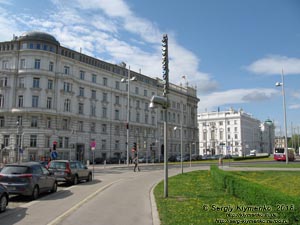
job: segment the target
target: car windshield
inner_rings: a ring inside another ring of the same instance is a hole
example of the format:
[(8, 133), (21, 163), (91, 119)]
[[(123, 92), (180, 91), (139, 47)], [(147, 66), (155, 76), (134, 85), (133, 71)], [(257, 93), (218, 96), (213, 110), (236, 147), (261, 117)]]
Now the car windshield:
[(53, 162), (50, 162), (49, 168), (54, 169), (66, 169), (66, 162), (57, 162), (51, 161)]
[(2, 174), (22, 174), (31, 173), (30, 168), (26, 166), (5, 166), (1, 171)]

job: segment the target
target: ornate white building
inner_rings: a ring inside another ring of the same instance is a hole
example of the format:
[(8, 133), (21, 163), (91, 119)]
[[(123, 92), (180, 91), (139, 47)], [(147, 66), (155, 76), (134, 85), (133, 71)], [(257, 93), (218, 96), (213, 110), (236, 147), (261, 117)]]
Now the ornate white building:
[(199, 138), (199, 150), (201, 155), (217, 155), (221, 154), (226, 155), (228, 154), (241, 156), (249, 154), (251, 150), (257, 150), (258, 154), (263, 152), (268, 153), (272, 151), (274, 144), (274, 135), (275, 131), (273, 123), (267, 122), (261, 124), (261, 122), (250, 115), (241, 110), (236, 111), (232, 109), (227, 111), (207, 112), (198, 114)]
[[(62, 46), (53, 36), (42, 32), (28, 32), (10, 41), (0, 43), (0, 135), (1, 151), (0, 160), (7, 162), (16, 161), (19, 157), (23, 160), (39, 160), (44, 157), (48, 157), (56, 142), (57, 157), (63, 159), (75, 159), (84, 160), (91, 159), (91, 142), (96, 141), (95, 156), (106, 159), (112, 157), (122, 158), (126, 156), (126, 125), (128, 109), (127, 103), (128, 89), (128, 83), (121, 83), (122, 78), (127, 78), (129, 71), (124, 63), (117, 65), (111, 64)], [(137, 82), (130, 82), (129, 146), (130, 150), (135, 142), (138, 146), (140, 155), (158, 157), (163, 147), (163, 114), (161, 109), (149, 109), (150, 98), (154, 95), (162, 95), (161, 79), (150, 77), (130, 70), (130, 75), (137, 78)], [(170, 154), (176, 153), (180, 149), (177, 134), (173, 132), (173, 126), (179, 126), (182, 120), (185, 139), (185, 143), (198, 143), (197, 110), (198, 99), (195, 88), (170, 84), (170, 91), (169, 98), (171, 105), (168, 111), (169, 146), (167, 146)]]

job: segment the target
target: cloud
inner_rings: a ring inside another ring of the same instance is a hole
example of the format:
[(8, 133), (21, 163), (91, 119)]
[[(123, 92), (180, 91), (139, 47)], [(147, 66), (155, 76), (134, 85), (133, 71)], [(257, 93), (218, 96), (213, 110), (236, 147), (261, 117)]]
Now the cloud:
[(281, 74), (282, 69), (285, 75), (286, 74), (300, 74), (300, 59), (298, 58), (290, 58), (285, 56), (275, 55), (270, 55), (266, 57), (258, 60), (254, 62), (245, 68), (251, 72), (258, 74), (272, 75), (277, 74)]
[(220, 106), (229, 106), (233, 104), (238, 104), (250, 102), (265, 101), (270, 99), (275, 95), (280, 94), (278, 93), (280, 92), (275, 89), (232, 89), (234, 90), (230, 90), (221, 92), (216, 92), (201, 97), (199, 105), (199, 111), (202, 112), (208, 110), (206, 111), (211, 111)]
[(143, 74), (152, 77), (162, 77), (161, 58), (161, 40), (164, 33), (168, 33), (169, 39), (169, 52), (170, 82), (179, 85), (181, 82), (181, 77), (185, 75), (189, 84), (191, 84), (197, 88), (199, 94), (211, 92), (218, 88), (218, 84), (209, 73), (200, 71), (200, 64), (201, 60), (191, 51), (178, 44), (175, 36), (172, 31), (167, 32), (159, 29), (156, 23), (140, 17), (136, 14), (127, 2), (120, 0), (89, 0), (91, 1), (81, 0), (72, 1), (64, 0), (51, 0), (52, 6), (47, 6), (48, 10), (37, 18), (25, 13), (15, 15), (7, 9), (2, 11), (4, 12), (0, 17), (2, 35), (1, 40), (11, 40), (12, 34), (21, 35), (24, 31), (38, 30), (50, 33), (64, 46), (78, 51), (81, 49), (83, 53), (113, 63), (118, 63), (124, 61), (133, 70), (137, 71), (141, 70)]
[(300, 104), (292, 104), (291, 106), (290, 104), (288, 108), (291, 109), (300, 109)]

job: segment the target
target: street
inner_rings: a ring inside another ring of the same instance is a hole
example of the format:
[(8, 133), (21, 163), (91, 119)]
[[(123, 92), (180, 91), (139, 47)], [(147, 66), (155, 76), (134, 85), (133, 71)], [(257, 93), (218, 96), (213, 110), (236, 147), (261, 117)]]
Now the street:
[[(58, 224), (67, 225), (98, 224), (123, 225), (146, 224), (153, 225), (153, 211), (151, 203), (151, 189), (155, 184), (163, 179), (163, 171), (162, 166), (143, 165), (140, 172), (133, 172), (133, 167), (119, 166), (103, 168), (103, 166), (95, 166), (94, 180), (91, 182), (83, 182), (75, 186), (70, 186), (63, 184), (59, 184), (58, 193), (42, 195), (37, 201), (31, 201), (27, 198), (16, 196), (12, 196), (7, 211), (0, 215), (0, 223), (4, 225), (20, 224), (21, 225), (43, 225), (41, 224), (50, 225)], [(169, 170), (169, 175), (171, 176), (181, 172), (180, 167), (171, 166)], [(184, 167), (185, 171), (189, 171), (199, 169), (208, 169), (208, 166), (195, 167)]]

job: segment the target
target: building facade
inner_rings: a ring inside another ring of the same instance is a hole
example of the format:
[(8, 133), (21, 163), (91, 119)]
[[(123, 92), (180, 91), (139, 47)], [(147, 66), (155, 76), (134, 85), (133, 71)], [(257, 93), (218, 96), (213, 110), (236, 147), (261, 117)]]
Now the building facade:
[[(113, 157), (120, 159), (126, 157), (127, 129), (127, 113), (129, 113), (129, 149), (137, 142), (139, 154), (145, 156), (159, 157), (163, 147), (163, 112), (159, 109), (149, 109), (151, 95), (162, 95), (162, 83), (160, 78), (153, 78), (127, 69), (125, 63), (118, 65), (112, 64), (64, 47), (51, 35), (43, 32), (28, 32), (10, 41), (0, 43), (0, 134), (1, 152), (0, 159), (4, 162), (12, 162), (18, 160), (38, 160), (49, 157), (52, 151), (56, 149), (59, 159), (76, 159), (84, 161), (92, 159), (92, 154), (97, 158), (107, 159)], [(169, 98), (171, 105), (168, 110), (169, 130), (183, 122), (187, 142), (196, 143), (198, 139), (197, 116), (197, 105), (199, 101), (195, 88), (170, 84), (170, 91)], [(128, 73), (138, 81), (130, 83), (128, 92), (128, 83), (122, 83), (121, 78), (128, 78)], [(171, 147), (171, 141), (168, 150), (172, 152), (178, 150)], [(130, 105), (127, 104), (129, 92)], [(174, 133), (169, 133), (172, 140)], [(91, 142), (94, 150), (91, 152)]]
[[(227, 111), (207, 112), (198, 114), (199, 140), (199, 151), (201, 155), (217, 155), (221, 154), (225, 155), (229, 154), (243, 156), (250, 154), (250, 151), (255, 149), (258, 152), (269, 152), (269, 148), (274, 142), (274, 126), (272, 127), (268, 126), (268, 130), (266, 129), (262, 131), (260, 127), (261, 126), (261, 122), (242, 110), (237, 110), (231, 109)], [(267, 123), (264, 126), (265, 129), (267, 127)], [(267, 132), (269, 134), (261, 136)]]

